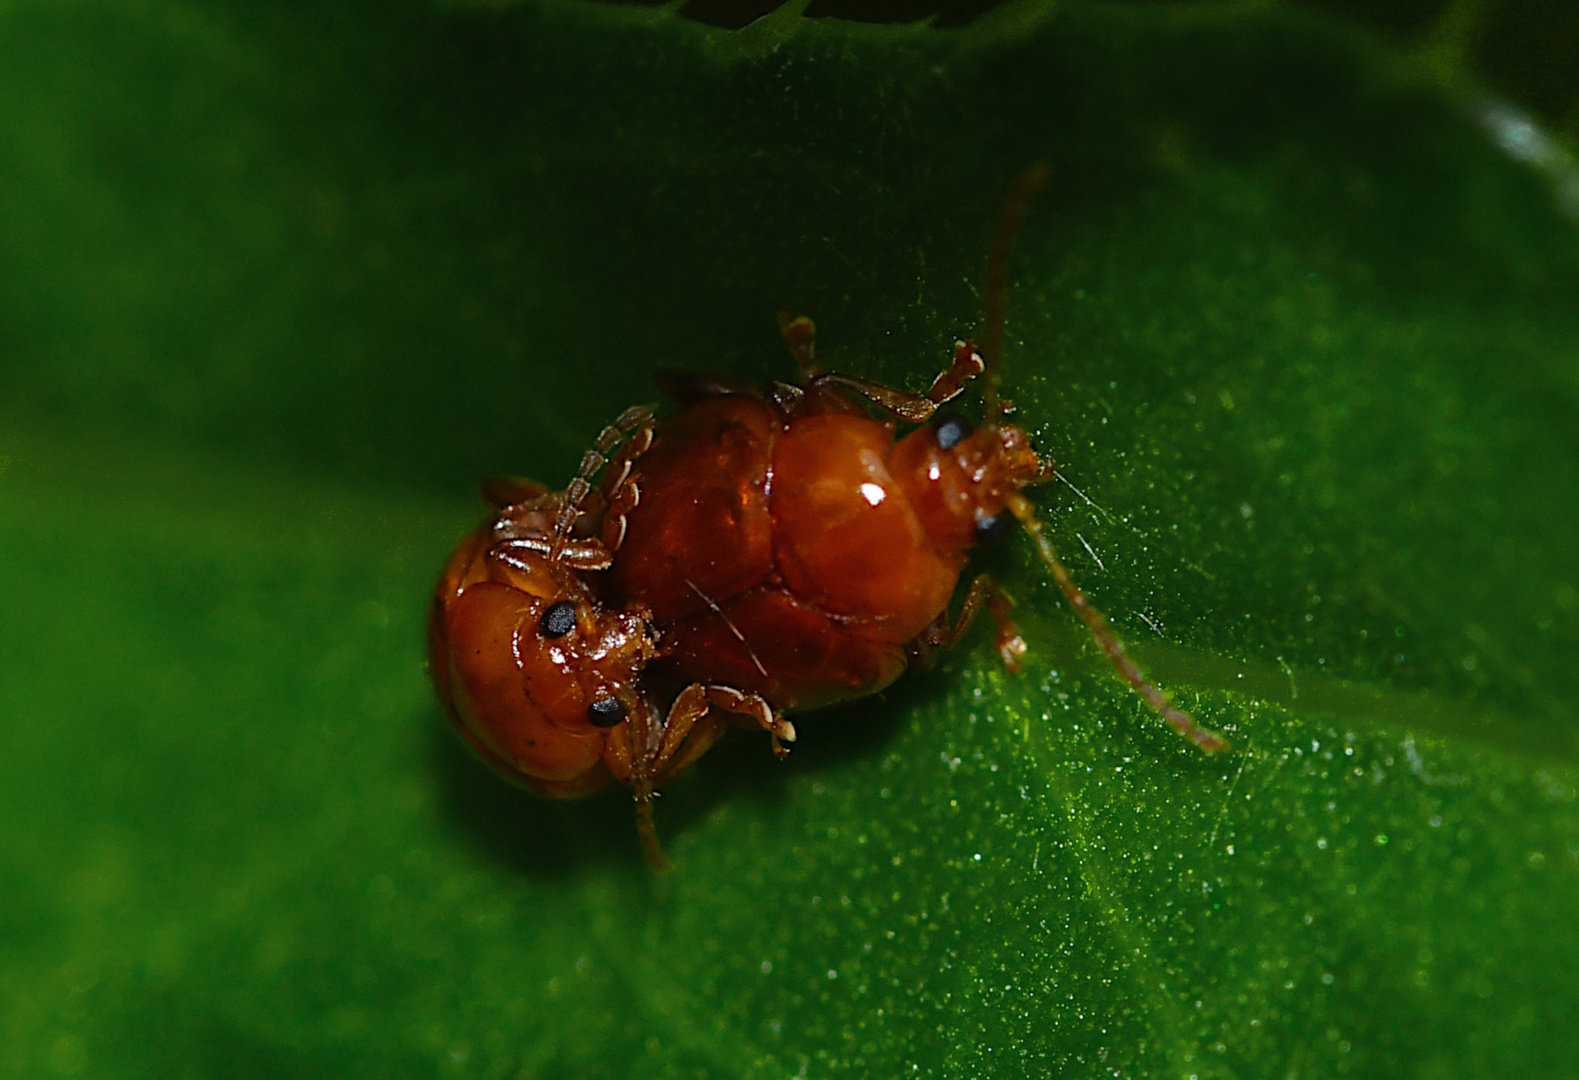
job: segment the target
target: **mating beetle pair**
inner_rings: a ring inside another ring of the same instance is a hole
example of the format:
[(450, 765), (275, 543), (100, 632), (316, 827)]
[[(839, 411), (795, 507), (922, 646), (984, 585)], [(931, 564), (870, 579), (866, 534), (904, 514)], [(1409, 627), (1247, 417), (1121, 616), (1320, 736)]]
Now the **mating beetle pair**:
[[(665, 866), (650, 816), (653, 792), (703, 754), (734, 723), (767, 731), (780, 756), (796, 734), (785, 713), (873, 694), (890, 685), (916, 657), (957, 640), (984, 606), (995, 616), (999, 654), (1012, 671), (1027, 648), (1010, 619), (1008, 597), (986, 575), (975, 577), (952, 624), (947, 611), (972, 547), (1003, 532), (1011, 516), (1023, 523), (1054, 579), (1116, 669), (1168, 723), (1209, 753), (1227, 749), (1222, 737), (1200, 727), (1145, 678), (1059, 560), (1023, 490), (1054, 475), (1021, 428), (1005, 422), (991, 369), (1001, 351), (1004, 268), (1008, 244), (1039, 174), (1031, 173), (1008, 200), (988, 269), (986, 348), (963, 341), (926, 394), (910, 393), (816, 367), (813, 324), (806, 318), (781, 318), (781, 328), (802, 376), (759, 393), (704, 376), (669, 374), (664, 387), (682, 408), (659, 424), (648, 407), (630, 410), (602, 434), (571, 484), (561, 492), (523, 481), (498, 481), (484, 488), (494, 516), (458, 546), (439, 581), (429, 626), (429, 659), (442, 703), (464, 740), (503, 775), (543, 795), (574, 798), (618, 781), (634, 792), (643, 847), (654, 866)], [(938, 409), (984, 372), (986, 415), (979, 427)], [(922, 425), (899, 438), (896, 420)]]

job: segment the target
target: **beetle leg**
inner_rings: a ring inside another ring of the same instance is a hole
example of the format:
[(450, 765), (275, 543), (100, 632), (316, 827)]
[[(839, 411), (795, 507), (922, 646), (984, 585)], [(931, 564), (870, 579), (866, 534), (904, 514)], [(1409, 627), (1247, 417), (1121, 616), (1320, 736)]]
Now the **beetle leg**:
[(652, 808), (657, 789), (692, 764), (726, 733), (727, 727), (723, 720), (712, 712), (704, 685), (694, 684), (682, 691), (662, 723), (662, 733), (657, 748), (631, 771), (631, 787), (635, 796), (638, 833), (645, 856), (651, 868), (660, 873), (666, 872), (671, 868), (657, 837)]
[(936, 377), (926, 396), (934, 405), (940, 405), (950, 400), (962, 391), (964, 383), (985, 371), (985, 360), (972, 341), (958, 341), (955, 345), (951, 365)]
[(921, 423), (931, 418), (939, 406), (958, 395), (966, 382), (982, 373), (984, 364), (981, 354), (971, 342), (957, 342), (950, 366), (938, 375), (926, 394), (917, 394), (892, 388), (861, 377), (836, 373), (821, 374), (810, 380), (809, 389), (837, 387), (859, 395), (881, 410), (908, 422)]
[[(689, 686), (680, 694), (670, 712), (658, 756), (659, 762), (676, 753), (680, 744), (690, 734), (692, 726), (711, 708), (748, 718), (753, 724), (770, 734), (775, 755), (781, 758), (788, 756), (788, 748), (782, 744), (795, 741), (796, 733), (793, 723), (777, 713), (763, 697), (724, 685), (695, 683)], [(685, 763), (672, 766), (660, 764), (670, 774), (677, 772), (702, 752), (718, 735), (713, 735), (701, 748), (693, 752), (687, 746)]]
[(815, 325), (811, 319), (805, 316), (792, 316), (786, 311), (781, 311), (778, 316), (780, 329), (786, 344), (796, 360), (803, 384), (809, 383), (820, 374), (815, 361)]
[(649, 407), (648, 413), (640, 422), (620, 450), (608, 459), (601, 486), (602, 495), (612, 504), (618, 496), (621, 488), (629, 482), (637, 459), (647, 452), (655, 439), (655, 423)]
[(628, 513), (638, 505), (641, 493), (640, 486), (633, 473), (636, 460), (650, 448), (655, 436), (654, 422), (650, 414), (640, 425), (630, 439), (610, 461), (604, 475), (602, 492), (607, 504), (602, 527), (602, 544), (611, 553), (618, 550), (624, 539)]
[(726, 685), (711, 684), (704, 687), (709, 702), (718, 709), (748, 718), (758, 727), (770, 733), (774, 755), (782, 759), (790, 753), (784, 743), (796, 741), (796, 731), (792, 722), (776, 712), (761, 695), (744, 692)]
[(604, 517), (601, 538), (602, 545), (609, 552), (616, 552), (623, 543), (627, 527), (628, 515), (639, 503), (641, 493), (640, 484), (632, 478), (626, 481), (610, 501), (608, 511)]
[(663, 730), (651, 764), (655, 784), (661, 783), (685, 770), (710, 748), (727, 730), (721, 719), (711, 715), (705, 685), (693, 684), (684, 689), (676, 699), (663, 722)]
[(627, 729), (628, 744), (621, 748), (624, 768), (613, 768), (617, 778), (623, 772), (635, 798), (638, 833), (648, 864), (658, 872), (666, 872), (670, 867), (658, 840), (653, 818), (652, 804), (659, 786), (691, 765), (728, 730), (714, 710), (750, 717), (772, 736), (775, 753), (782, 758), (788, 754), (781, 741), (795, 741), (795, 729), (789, 721), (775, 714), (764, 698), (726, 686), (695, 683), (686, 687), (678, 696), (661, 724), (662, 732), (655, 740), (650, 725), (657, 719), (645, 700)]
[(607, 455), (631, 430), (649, 425), (655, 407), (648, 405), (631, 407), (601, 432), (593, 447), (586, 452), (576, 475), (563, 493), (554, 530), (554, 545), (551, 558), (557, 559), (568, 541), (575, 522), (581, 513), (586, 499), (593, 489), (592, 479), (608, 460)]
[(612, 564), (612, 554), (599, 540), (568, 540), (563, 543), (557, 557), (552, 553), (556, 543), (550, 538), (526, 535), (511, 537), (498, 543), (491, 551), (492, 555), (524, 572), (533, 572), (535, 565), (523, 558), (523, 552), (554, 558), (575, 570), (588, 571), (605, 570)]
[(996, 627), (996, 646), (1006, 669), (1013, 673), (1019, 673), (1020, 663), (1027, 651), (1027, 645), (1018, 631), (1011, 614), (1013, 602), (1004, 589), (990, 575), (982, 574), (973, 580), (953, 628), (948, 628), (945, 612), (918, 640), (923, 649), (951, 646), (959, 640), (969, 628), (984, 606), (992, 613)]

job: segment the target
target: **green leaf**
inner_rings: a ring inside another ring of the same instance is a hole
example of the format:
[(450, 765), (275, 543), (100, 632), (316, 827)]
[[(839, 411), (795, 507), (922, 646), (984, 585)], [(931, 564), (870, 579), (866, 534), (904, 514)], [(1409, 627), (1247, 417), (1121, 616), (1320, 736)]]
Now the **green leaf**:
[[(1574, 682), (1579, 670), (1579, 242), (1546, 178), (1505, 157), (1424, 69), (1335, 24), (1265, 7), (1018, 6), (959, 32), (786, 19), (739, 37), (654, 12), (541, 2), (493, 12), (375, 4), (233, 6), (148, 0), (136, 5), (10, 3), (0, 21), (0, 717), (0, 1070), (16, 1075), (167, 1076), (1574, 1076), (1579, 859)], [(1037, 160), (1054, 170), (1014, 249), (1004, 390), (1061, 475), (1035, 497), (1074, 573), (1176, 700), (1236, 745), (1212, 759), (1172, 735), (1100, 662), (1021, 537), (979, 560), (1014, 592), (1033, 653), (1024, 675), (1001, 672), (984, 633), (883, 697), (801, 719), (800, 747), (784, 766), (752, 735), (729, 739), (667, 793), (657, 813), (676, 871), (648, 873), (621, 792), (575, 804), (539, 803), (494, 779), (445, 732), (422, 669), (421, 624), (436, 567), (475, 518), (475, 484), (496, 471), (562, 482), (596, 432), (673, 364), (758, 380), (787, 374), (775, 312), (811, 313), (828, 365), (918, 388), (979, 323), (986, 241), (1012, 177)]]

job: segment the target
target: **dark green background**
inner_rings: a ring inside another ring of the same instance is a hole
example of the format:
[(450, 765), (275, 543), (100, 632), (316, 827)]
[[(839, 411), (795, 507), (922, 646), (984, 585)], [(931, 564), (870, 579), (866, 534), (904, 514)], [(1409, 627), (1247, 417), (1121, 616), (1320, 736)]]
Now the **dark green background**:
[[(1507, 160), (1476, 124), (1473, 79), (1443, 90), (1436, 67), (1323, 18), (1272, 7), (1010, 6), (959, 32), (774, 17), (735, 35), (656, 12), (542, 2), (489, 11), (401, 4), (11, 3), (0, 14), (0, 914), (0, 1072), (106, 1077), (1579, 1076), (1579, 819), (1574, 690), (1579, 662), (1579, 235), (1545, 174)], [(1022, 677), (1000, 672), (985, 633), (884, 697), (802, 720), (801, 747), (781, 766), (749, 735), (723, 744), (659, 803), (674, 874), (656, 879), (640, 862), (627, 798), (541, 804), (491, 778), (444, 731), (421, 665), (421, 620), (433, 573), (475, 516), (478, 478), (502, 470), (562, 483), (600, 426), (651, 391), (656, 367), (688, 364), (755, 380), (789, 372), (773, 319), (784, 306), (813, 314), (830, 365), (918, 388), (977, 325), (986, 240), (1011, 178), (1034, 160), (1053, 167), (1013, 257), (1005, 392), (1067, 481), (1037, 493), (1052, 534), (1086, 587), (1178, 701), (1235, 741), (1235, 754), (1209, 759), (1167, 732), (1100, 664), (1021, 537), (983, 558), (1017, 596), (1033, 655)]]

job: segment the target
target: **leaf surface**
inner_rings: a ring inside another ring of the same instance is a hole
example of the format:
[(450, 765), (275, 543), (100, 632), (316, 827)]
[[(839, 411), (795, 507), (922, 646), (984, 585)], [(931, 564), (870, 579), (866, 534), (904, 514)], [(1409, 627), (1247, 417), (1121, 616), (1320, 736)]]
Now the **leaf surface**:
[[(783, 19), (732, 36), (653, 12), (545, 3), (488, 11), (368, 4), (232, 7), (151, 0), (136, 6), (11, 4), (0, 15), (0, 334), (0, 709), (6, 780), (0, 787), (0, 1069), (100, 1076), (1395, 1076), (1574, 1075), (1579, 841), (1572, 693), (1579, 656), (1579, 244), (1545, 180), (1504, 157), (1418, 69), (1340, 26), (1274, 9), (1081, 6), (1000, 12), (961, 32)], [(540, 804), (496, 781), (445, 732), (422, 668), (421, 627), (433, 573), (476, 516), (471, 492), (485, 474), (566, 478), (598, 429), (677, 364), (756, 381), (789, 373), (773, 320), (782, 307), (812, 314), (829, 366), (919, 388), (978, 325), (987, 237), (1012, 177), (1037, 160), (1054, 170), (1014, 249), (1004, 390), (1061, 475), (1036, 500), (1078, 578), (1174, 698), (1236, 745), (1211, 759), (1171, 735), (1101, 665), (1021, 537), (979, 560), (1014, 592), (1033, 653), (1022, 676), (998, 671), (985, 633), (884, 696), (807, 718), (787, 766), (749, 735), (728, 740), (664, 796), (658, 819), (678, 869), (657, 879), (642, 867), (625, 798)]]

